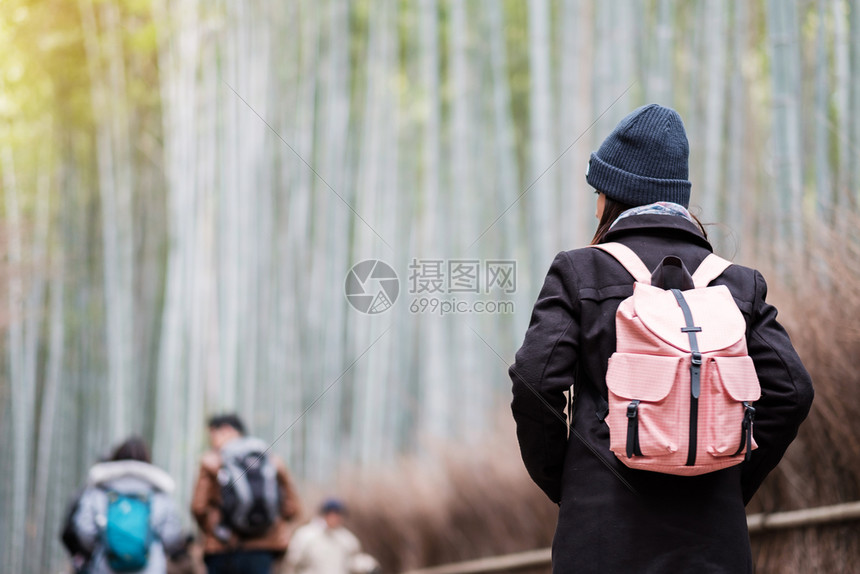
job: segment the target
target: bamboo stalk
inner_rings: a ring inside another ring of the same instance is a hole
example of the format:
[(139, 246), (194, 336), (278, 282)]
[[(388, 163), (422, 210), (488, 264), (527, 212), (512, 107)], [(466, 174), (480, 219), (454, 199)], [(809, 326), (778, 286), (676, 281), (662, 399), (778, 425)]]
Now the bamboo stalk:
[[(833, 95), (834, 109), (836, 120), (839, 124), (839, 139), (847, 139), (847, 132), (850, 126), (849, 105), (849, 53), (847, 4), (846, 0), (834, 0), (831, 4), (831, 15), (833, 22), (833, 58), (834, 62)], [(836, 182), (836, 196), (835, 201), (837, 214), (843, 213), (850, 204), (850, 198), (851, 194), (848, 188), (849, 176), (851, 168), (849, 164), (850, 152), (850, 145), (838, 145), (837, 156), (837, 168), (834, 175)]]
[[(64, 316), (64, 278), (62, 274), (63, 260), (55, 256), (54, 270), (58, 275), (51, 280), (50, 295), (49, 344), (46, 379), (44, 386), (39, 423), (36, 468), (40, 470), (35, 474), (34, 498), (34, 520), (37, 525), (45, 525), (48, 514), (48, 489), (51, 476), (52, 455), (55, 439), (55, 425), (57, 418), (57, 405), (63, 374), (64, 349), (65, 337), (63, 320)], [(35, 567), (51, 547), (45, 543), (47, 529), (43, 526), (36, 529), (36, 536), (31, 549), (33, 553), (32, 561)]]
[(784, 241), (789, 254), (799, 255), (803, 240), (803, 158), (801, 142), (802, 138), (800, 116), (800, 50), (798, 41), (799, 29), (796, 3), (769, 0), (767, 13), (769, 41), (772, 58), (772, 100), (774, 137), (773, 142), (774, 179), (773, 184), (781, 213), (777, 220), (777, 245)]
[(558, 242), (553, 223), (553, 208), (552, 201), (557, 187), (552, 180), (558, 175), (555, 170), (546, 171), (555, 160), (550, 147), (553, 141), (553, 105), (550, 89), (551, 84), (550, 27), (550, 8), (547, 0), (536, 0), (528, 3), (529, 59), (530, 69), (530, 119), (531, 159), (528, 171), (529, 185), (533, 186), (526, 197), (531, 212), (529, 230), (534, 266), (530, 274), (537, 277), (542, 273), (546, 264), (545, 259), (558, 250)]
[(746, 84), (742, 68), (748, 44), (748, 5), (746, 0), (734, 0), (731, 63), (730, 62), (731, 76), (729, 80), (729, 109), (733, 112), (729, 115), (726, 148), (727, 161), (724, 196), (726, 207), (724, 213), (734, 232), (749, 240), (738, 243), (736, 250), (739, 259), (752, 248), (747, 244), (754, 236), (750, 216), (746, 207), (752, 204), (754, 200), (745, 197), (744, 190), (748, 174), (746, 148), (746, 135), (749, 129), (747, 125), (747, 101)]
[[(420, 84), (426, 102), (427, 114), (423, 125), (422, 152), (423, 171), (421, 181), (422, 206), (421, 227), (417, 257), (436, 258), (446, 252), (450, 240), (445, 223), (445, 201), (442, 193), (441, 124), (441, 103), (439, 7), (437, 0), (421, 0), (419, 4), (419, 38)], [(421, 357), (419, 381), (415, 392), (418, 398), (418, 419), (426, 432), (432, 437), (445, 437), (451, 430), (451, 378), (445, 376), (446, 352), (448, 339), (444, 322), (434, 316), (423, 316), (419, 318), (421, 332), (425, 341), (425, 350)]]
[(648, 100), (666, 105), (672, 101), (673, 92), (674, 70), (673, 61), (674, 31), (673, 20), (677, 14), (674, 0), (658, 0), (656, 20), (654, 33), (656, 38), (653, 59), (647, 79)]
[[(815, 48), (816, 58), (815, 87), (815, 116), (814, 129), (815, 151), (815, 170), (817, 198), (816, 205), (816, 214), (820, 221), (826, 225), (833, 222), (833, 203), (830, 158), (829, 128), (828, 123), (831, 94), (831, 88), (829, 81), (829, 51), (826, 31), (828, 10), (825, 0), (817, 0), (818, 27), (816, 34)], [(827, 249), (826, 244), (821, 244), (822, 248)], [(822, 237), (816, 239), (822, 242)]]
[(0, 151), (0, 166), (2, 170), (5, 206), (5, 224), (8, 230), (8, 260), (12, 268), (8, 278), (7, 302), (9, 330), (6, 346), (8, 370), (7, 374), (10, 385), (11, 405), (12, 462), (11, 479), (11, 511), (3, 518), (8, 521), (8, 537), (4, 545), (5, 569), (10, 572), (20, 572), (24, 559), (25, 532), (22, 526), (26, 515), (27, 489), (31, 430), (27, 402), (27, 390), (23, 382), (24, 344), (23, 317), (21, 312), (24, 296), (24, 286), (20, 276), (23, 257), (19, 190), (15, 162), (11, 146), (4, 145)]
[(725, 1), (712, 0), (705, 5), (705, 18), (707, 25), (705, 32), (705, 42), (706, 48), (703, 83), (707, 86), (706, 90), (704, 116), (702, 135), (704, 153), (701, 192), (698, 196), (698, 201), (701, 205), (705, 216), (717, 221), (722, 221), (719, 198), (723, 189), (724, 163), (723, 159), (726, 103), (726, 58), (727, 30), (726, 21), (728, 8)]
[(850, 195), (850, 201), (856, 202), (860, 197), (860, 162), (856, 162), (857, 151), (860, 147), (860, 0), (849, 0), (849, 11), (850, 17), (848, 27), (849, 49), (849, 83), (848, 87), (849, 99), (849, 114), (844, 122), (850, 125), (847, 130), (849, 137), (849, 157), (853, 154), (855, 161), (849, 161), (850, 171), (849, 185), (847, 191)]
[[(446, 255), (451, 258), (475, 257), (488, 242), (479, 242), (466, 251), (474, 239), (474, 231), (479, 225), (479, 197), (481, 193), (481, 181), (477, 178), (478, 148), (475, 144), (476, 121), (480, 102), (476, 97), (475, 60), (470, 34), (470, 16), (467, 3), (459, 0), (451, 3), (449, 44), (450, 62), (449, 86), (452, 91), (451, 116), (451, 179), (459, 190), (452, 198), (452, 205), (459, 214), (454, 229), (454, 248)], [(455, 392), (456, 400), (472, 405), (486, 404), (487, 398), (482, 388), (487, 378), (482, 376), (477, 361), (478, 353), (468, 350), (476, 338), (463, 323), (464, 317), (454, 315), (446, 322), (453, 332), (451, 340), (454, 346), (449, 363), (460, 380)], [(455, 433), (462, 438), (471, 437), (485, 427), (484, 421), (485, 413), (482, 409), (459, 409), (455, 417)]]

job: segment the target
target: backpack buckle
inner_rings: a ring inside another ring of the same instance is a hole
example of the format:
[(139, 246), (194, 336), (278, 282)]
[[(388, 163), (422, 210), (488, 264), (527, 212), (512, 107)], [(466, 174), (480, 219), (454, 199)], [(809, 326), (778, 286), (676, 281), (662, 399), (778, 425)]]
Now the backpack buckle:
[(628, 424), (627, 433), (626, 453), (628, 460), (634, 456), (643, 456), (639, 446), (638, 427), (638, 412), (639, 400), (633, 400), (628, 404), (627, 411)]
[(743, 432), (741, 446), (737, 454), (746, 446), (746, 453), (744, 457), (745, 462), (749, 460), (751, 455), (752, 446), (753, 423), (755, 416), (755, 409), (750, 402), (744, 401), (743, 404), (745, 411), (742, 426), (742, 430)]
[(694, 351), (691, 353), (692, 357), (692, 364), (696, 366), (701, 366), (702, 364), (702, 356), (700, 352)]
[(627, 418), (636, 418), (638, 413), (638, 406), (640, 402), (639, 400), (634, 400), (629, 403), (627, 410)]
[(743, 405), (745, 408), (745, 417), (750, 423), (754, 421), (756, 409), (753, 407), (751, 403), (744, 401)]

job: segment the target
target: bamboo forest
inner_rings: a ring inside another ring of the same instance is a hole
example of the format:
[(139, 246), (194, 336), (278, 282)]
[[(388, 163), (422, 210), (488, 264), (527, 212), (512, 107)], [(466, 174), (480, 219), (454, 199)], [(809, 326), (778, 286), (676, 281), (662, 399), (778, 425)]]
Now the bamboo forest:
[[(70, 571), (59, 533), (70, 502), (86, 481), (88, 469), (128, 436), (139, 435), (151, 446), (153, 463), (170, 473), (184, 529), (196, 532), (189, 506), (212, 415), (235, 412), (287, 464), (309, 519), (321, 498), (335, 492), (350, 504), (353, 530), (387, 573), (550, 546), (557, 510), (528, 478), (516, 446), (508, 374), (550, 264), (558, 252), (588, 245), (597, 227), (594, 190), (584, 179), (590, 155), (628, 112), (651, 102), (673, 107), (683, 119), (690, 145), (691, 212), (704, 222), (718, 255), (763, 270), (783, 321), (815, 382), (816, 401), (799, 437), (748, 508), (750, 515), (860, 501), (860, 378), (849, 362), (860, 350), (855, 314), (860, 311), (860, 0), (3, 0), (0, 9), (0, 289), (0, 571), (12, 574)], [(859, 571), (856, 522), (752, 536), (758, 572)]]

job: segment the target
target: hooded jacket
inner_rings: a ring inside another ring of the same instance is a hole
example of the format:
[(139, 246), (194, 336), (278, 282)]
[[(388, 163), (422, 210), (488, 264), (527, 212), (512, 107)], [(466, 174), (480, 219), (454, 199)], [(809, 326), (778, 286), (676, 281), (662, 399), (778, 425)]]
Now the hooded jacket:
[[(509, 372), (513, 387), (512, 405), (522, 457), (532, 479), (561, 508), (553, 546), (553, 573), (678, 572), (752, 572), (752, 560), (744, 507), (785, 452), (809, 410), (813, 396), (812, 381), (777, 318), (777, 310), (766, 302), (767, 286), (759, 271), (734, 264), (711, 284), (727, 285), (746, 322), (748, 349), (761, 384), (762, 396), (756, 404), (754, 436), (758, 446), (747, 463), (696, 477), (677, 477), (625, 467), (609, 449), (609, 430), (604, 420), (607, 397), (606, 374), (609, 356), (615, 351), (615, 313), (621, 301), (633, 294), (633, 277), (608, 254), (592, 247), (559, 253), (552, 263), (536, 303), (524, 341)], [(692, 273), (713, 249), (693, 222), (675, 215), (636, 215), (617, 221), (605, 238), (629, 246), (652, 271), (668, 255), (677, 255)], [(565, 409), (567, 389), (573, 389), (572, 431), (568, 437)]]
[(154, 539), (150, 547), (147, 566), (139, 572), (146, 574), (164, 574), (167, 570), (167, 554), (172, 554), (182, 549), (185, 543), (180, 521), (171, 497), (174, 487), (173, 481), (167, 473), (154, 465), (134, 460), (123, 460), (96, 464), (89, 471), (87, 485), (81, 496), (78, 508), (73, 520), (75, 529), (82, 544), (93, 553), (88, 572), (92, 574), (112, 574), (113, 570), (108, 565), (100, 539), (108, 507), (108, 490), (128, 494), (150, 494), (150, 523)]

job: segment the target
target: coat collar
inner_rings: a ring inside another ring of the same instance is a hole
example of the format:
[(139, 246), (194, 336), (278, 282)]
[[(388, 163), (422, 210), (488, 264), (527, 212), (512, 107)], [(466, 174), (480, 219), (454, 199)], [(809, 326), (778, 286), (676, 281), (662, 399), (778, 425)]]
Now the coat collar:
[(174, 481), (165, 471), (153, 465), (135, 460), (121, 460), (95, 464), (89, 471), (88, 480), (89, 485), (98, 486), (116, 480), (126, 478), (134, 478), (148, 483), (158, 490), (170, 494), (174, 488)]
[(667, 235), (677, 237), (682, 240), (697, 244), (713, 252), (712, 246), (702, 234), (697, 225), (683, 217), (668, 215), (646, 214), (626, 217), (618, 221), (607, 233), (604, 240), (606, 242), (615, 241), (623, 237), (638, 235)]

